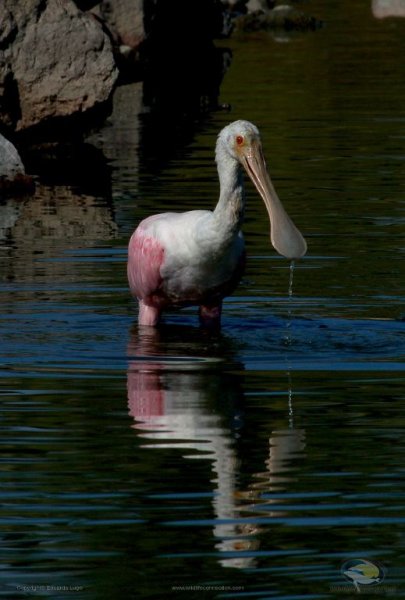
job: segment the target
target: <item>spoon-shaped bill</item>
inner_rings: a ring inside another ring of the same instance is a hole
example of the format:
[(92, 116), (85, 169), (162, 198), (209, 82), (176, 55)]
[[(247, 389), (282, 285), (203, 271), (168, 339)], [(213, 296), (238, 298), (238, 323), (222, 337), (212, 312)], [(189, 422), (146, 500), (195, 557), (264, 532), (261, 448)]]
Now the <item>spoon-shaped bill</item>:
[(268, 211), (270, 222), (270, 234), (271, 242), (276, 251), (287, 259), (297, 259), (305, 255), (307, 249), (307, 245), (305, 240), (286, 212), (276, 192), (269, 176), (264, 158), (262, 152), (260, 143), (251, 146), (247, 152), (242, 156), (242, 163), (246, 171), (262, 198)]

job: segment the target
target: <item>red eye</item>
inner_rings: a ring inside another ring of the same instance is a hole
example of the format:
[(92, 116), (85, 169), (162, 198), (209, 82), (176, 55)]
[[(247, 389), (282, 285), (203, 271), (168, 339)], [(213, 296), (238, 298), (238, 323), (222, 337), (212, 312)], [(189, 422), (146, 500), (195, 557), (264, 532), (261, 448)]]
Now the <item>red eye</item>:
[(244, 139), (243, 136), (239, 135), (236, 138), (236, 142), (238, 145), (242, 145), (244, 143)]

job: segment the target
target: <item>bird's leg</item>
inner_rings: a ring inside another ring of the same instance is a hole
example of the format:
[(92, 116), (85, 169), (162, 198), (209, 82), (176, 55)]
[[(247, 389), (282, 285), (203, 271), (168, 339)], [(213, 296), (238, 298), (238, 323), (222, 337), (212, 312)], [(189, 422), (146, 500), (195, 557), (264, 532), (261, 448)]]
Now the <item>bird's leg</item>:
[(159, 322), (161, 310), (158, 308), (153, 306), (147, 305), (141, 300), (139, 300), (139, 310), (138, 323), (139, 325), (156, 326)]
[(199, 314), (200, 322), (203, 327), (212, 328), (220, 328), (222, 307), (222, 302), (214, 305), (200, 305), (199, 310)]

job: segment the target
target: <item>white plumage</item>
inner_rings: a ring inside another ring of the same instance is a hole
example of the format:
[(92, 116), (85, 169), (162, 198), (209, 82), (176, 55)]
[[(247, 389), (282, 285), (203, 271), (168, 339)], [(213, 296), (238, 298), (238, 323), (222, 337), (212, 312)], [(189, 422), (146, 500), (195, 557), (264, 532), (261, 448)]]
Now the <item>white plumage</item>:
[(245, 201), (242, 165), (252, 180), (268, 209), (271, 226), (271, 241), (277, 251), (288, 258), (299, 258), (307, 252), (305, 240), (286, 213), (274, 189), (266, 169), (258, 130), (252, 123), (245, 121), (236, 121), (223, 129), (219, 134), (216, 147), (216, 159), (220, 183), (220, 196), (214, 211), (196, 210), (180, 213), (163, 213), (149, 217), (142, 221), (131, 237), (128, 252), (128, 277), (132, 294), (139, 299), (139, 325), (156, 325), (164, 308), (199, 304), (201, 322), (219, 324), (223, 298), (235, 289), (243, 272), (244, 262), (244, 243), (241, 228), (243, 222)]

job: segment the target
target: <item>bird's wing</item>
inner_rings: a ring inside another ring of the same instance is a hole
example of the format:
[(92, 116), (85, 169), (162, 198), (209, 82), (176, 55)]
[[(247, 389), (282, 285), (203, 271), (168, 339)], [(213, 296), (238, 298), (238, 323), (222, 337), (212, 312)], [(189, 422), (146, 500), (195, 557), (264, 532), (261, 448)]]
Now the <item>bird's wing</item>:
[(164, 247), (159, 241), (148, 229), (143, 221), (133, 234), (130, 240), (128, 250), (128, 263), (127, 267), (129, 284), (133, 295), (140, 299), (146, 300), (158, 290), (161, 284), (162, 279), (160, 270), (164, 260)]

